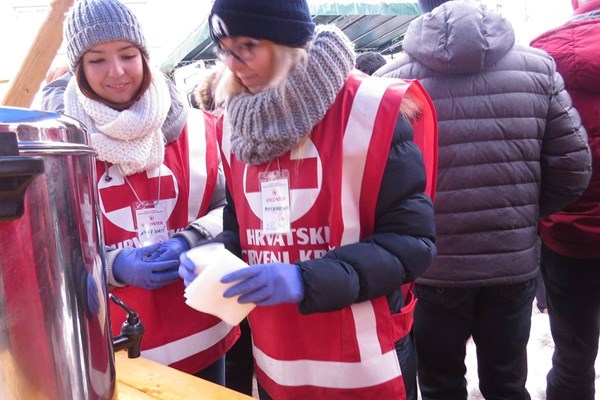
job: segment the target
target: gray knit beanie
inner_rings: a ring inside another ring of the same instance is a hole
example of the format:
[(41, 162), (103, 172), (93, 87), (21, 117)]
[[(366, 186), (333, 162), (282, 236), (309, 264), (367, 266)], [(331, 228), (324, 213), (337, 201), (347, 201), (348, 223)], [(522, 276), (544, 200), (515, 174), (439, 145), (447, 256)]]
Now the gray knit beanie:
[(367, 51), (357, 55), (356, 60), (355, 67), (359, 70), (367, 74), (367, 75), (371, 75), (381, 67), (386, 64), (386, 59), (379, 53), (371, 51)]
[(71, 70), (74, 71), (84, 53), (93, 47), (101, 43), (111, 41), (128, 41), (136, 44), (145, 55), (149, 57), (146, 41), (138, 21), (129, 8), (117, 0), (77, 0), (67, 16), (64, 31), (64, 39), (67, 45), (66, 50)]

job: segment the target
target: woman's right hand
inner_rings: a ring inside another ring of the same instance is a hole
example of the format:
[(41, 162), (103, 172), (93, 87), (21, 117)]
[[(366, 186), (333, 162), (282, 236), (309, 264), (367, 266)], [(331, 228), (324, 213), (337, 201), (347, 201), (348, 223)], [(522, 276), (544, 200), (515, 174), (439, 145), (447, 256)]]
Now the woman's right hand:
[(149, 246), (138, 248), (131, 248), (125, 249), (118, 254), (113, 263), (112, 269), (114, 277), (118, 282), (150, 290), (159, 288), (177, 281), (178, 277), (177, 269), (178, 265), (178, 260), (156, 261), (149, 259), (150, 255), (160, 247), (161, 243), (156, 243)]

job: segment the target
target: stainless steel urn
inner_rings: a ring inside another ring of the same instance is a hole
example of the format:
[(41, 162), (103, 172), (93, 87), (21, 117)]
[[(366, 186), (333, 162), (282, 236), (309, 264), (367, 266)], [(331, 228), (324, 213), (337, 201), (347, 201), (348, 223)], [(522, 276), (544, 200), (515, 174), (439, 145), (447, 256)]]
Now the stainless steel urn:
[(88, 136), (78, 121), (56, 114), (24, 109), (0, 107), (0, 397), (4, 400), (42, 399), (57, 400), (116, 399), (116, 383), (111, 331), (109, 326), (102, 232), (97, 204), (95, 153), (89, 144)]

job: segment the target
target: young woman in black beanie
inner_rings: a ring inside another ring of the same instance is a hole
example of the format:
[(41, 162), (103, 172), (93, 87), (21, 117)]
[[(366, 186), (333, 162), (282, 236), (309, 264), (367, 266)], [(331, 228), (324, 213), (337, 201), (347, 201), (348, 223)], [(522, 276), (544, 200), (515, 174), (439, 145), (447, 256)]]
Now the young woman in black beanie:
[[(217, 102), (226, 110), (217, 127), (228, 186), (228, 204), (224, 212), (224, 233), (216, 238), (251, 266), (224, 276), (221, 282), (233, 284), (223, 295), (227, 297), (240, 296), (238, 302), (258, 305), (249, 315), (256, 371), (261, 399), (416, 399), (414, 355), (408, 334), (414, 303), (403, 295), (400, 287), (423, 273), (435, 255), (432, 198), (434, 168), (425, 169), (423, 154), (413, 140), (413, 127), (420, 140), (435, 137), (435, 117), (428, 97), (417, 82), (369, 78), (354, 69), (355, 55), (351, 41), (338, 29), (329, 25), (315, 28), (305, 0), (215, 0), (210, 16), (210, 31), (226, 68), (216, 88)], [(187, 282), (194, 280), (194, 266), (183, 258), (180, 273)], [(433, 146), (424, 146), (426, 164), (434, 167)]]

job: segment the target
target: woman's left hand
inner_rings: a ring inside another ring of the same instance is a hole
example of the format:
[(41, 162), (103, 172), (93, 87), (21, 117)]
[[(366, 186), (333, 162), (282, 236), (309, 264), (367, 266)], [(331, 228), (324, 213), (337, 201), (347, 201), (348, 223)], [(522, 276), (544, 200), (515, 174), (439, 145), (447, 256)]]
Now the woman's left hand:
[(152, 261), (164, 261), (179, 260), (180, 254), (186, 251), (190, 250), (190, 246), (188, 242), (182, 236), (176, 236), (161, 243), (160, 247), (147, 257), (146, 259)]

